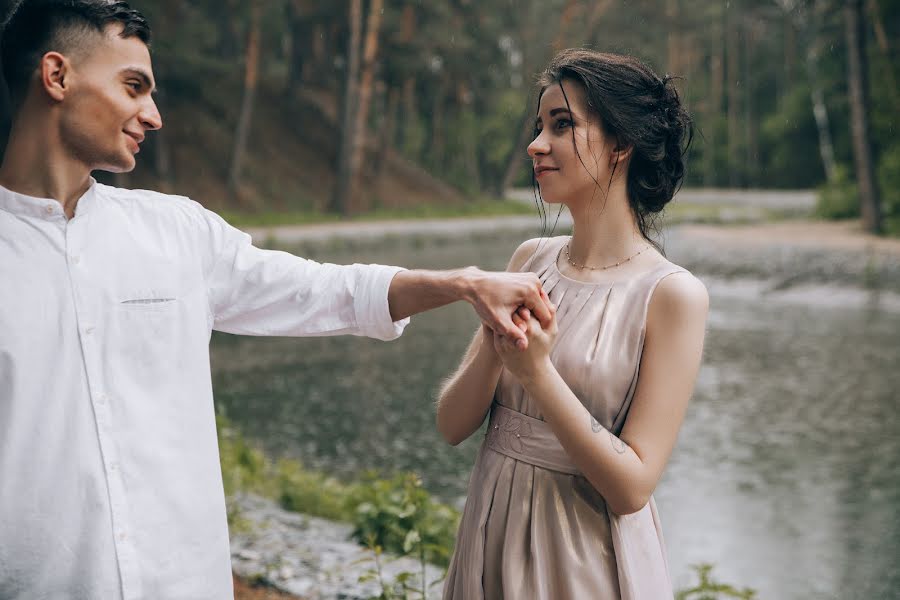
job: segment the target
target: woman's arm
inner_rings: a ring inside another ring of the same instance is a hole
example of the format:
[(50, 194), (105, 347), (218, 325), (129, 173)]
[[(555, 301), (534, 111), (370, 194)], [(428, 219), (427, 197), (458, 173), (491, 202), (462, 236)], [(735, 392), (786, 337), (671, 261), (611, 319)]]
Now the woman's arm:
[[(437, 428), (449, 444), (456, 445), (465, 440), (480, 427), (490, 406), (501, 371), (502, 365), (493, 345), (493, 333), (483, 324), (476, 333), (458, 368), (442, 387), (437, 403)], [(535, 239), (526, 242), (519, 246), (510, 261), (507, 271), (518, 271), (533, 255), (541, 240)]]
[(639, 511), (647, 503), (661, 476), (676, 441), (700, 365), (708, 306), (708, 294), (702, 283), (691, 275), (675, 274), (660, 281), (648, 307), (647, 326), (637, 388), (621, 436), (617, 437), (597, 422), (568, 387), (549, 360), (549, 350), (555, 330), (555, 322), (549, 331), (540, 330), (536, 320), (529, 323), (529, 351), (515, 353), (508, 339), (496, 336), (495, 345), (505, 365), (519, 378), (529, 395), (539, 403), (543, 414), (573, 462), (605, 499), (611, 510), (618, 514), (628, 514)]

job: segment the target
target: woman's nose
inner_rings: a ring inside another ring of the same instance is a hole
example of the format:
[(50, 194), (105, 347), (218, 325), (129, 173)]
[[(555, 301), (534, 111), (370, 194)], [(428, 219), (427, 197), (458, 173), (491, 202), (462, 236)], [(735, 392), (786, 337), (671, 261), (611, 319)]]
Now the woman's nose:
[(546, 142), (542, 131), (528, 146), (527, 149), (528, 155), (533, 158), (537, 156), (549, 153), (549, 143)]

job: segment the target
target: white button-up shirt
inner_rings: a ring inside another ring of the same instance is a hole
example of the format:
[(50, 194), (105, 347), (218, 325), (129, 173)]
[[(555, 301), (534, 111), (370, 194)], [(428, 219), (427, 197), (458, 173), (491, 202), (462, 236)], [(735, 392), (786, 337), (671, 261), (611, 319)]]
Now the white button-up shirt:
[(67, 220), (58, 201), (20, 195), (0, 187), (0, 599), (221, 599), (233, 597), (227, 524), (216, 437), (208, 348), (212, 329), (241, 334), (302, 336), (354, 334), (389, 340), (400, 335), (408, 320), (392, 323), (386, 295), (397, 267), (317, 264), (286, 253), (254, 248), (248, 236), (188, 199), (149, 192), (117, 189), (92, 182), (90, 190), (78, 201), (75, 218)]

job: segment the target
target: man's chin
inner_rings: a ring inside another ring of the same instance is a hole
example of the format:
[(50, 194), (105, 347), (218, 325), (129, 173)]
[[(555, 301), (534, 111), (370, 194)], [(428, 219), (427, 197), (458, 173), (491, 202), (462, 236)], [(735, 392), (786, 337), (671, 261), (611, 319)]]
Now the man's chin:
[(103, 171), (116, 174), (127, 173), (133, 171), (136, 165), (136, 159), (132, 156), (120, 159), (113, 163), (109, 163), (102, 166), (97, 166), (94, 170)]

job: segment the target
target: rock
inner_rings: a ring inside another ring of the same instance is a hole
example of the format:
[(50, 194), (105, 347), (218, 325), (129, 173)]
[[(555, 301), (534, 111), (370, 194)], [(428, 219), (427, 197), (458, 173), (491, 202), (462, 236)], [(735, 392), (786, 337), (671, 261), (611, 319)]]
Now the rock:
[[(374, 554), (351, 540), (352, 525), (285, 511), (271, 501), (252, 495), (240, 495), (228, 500), (238, 510), (241, 517), (249, 525), (232, 534), (231, 545), (233, 571), (244, 578), (257, 578), (261, 576), (276, 589), (305, 598), (316, 599), (344, 598), (348, 600), (365, 600), (381, 594), (381, 584), (375, 580), (360, 582), (361, 578), (375, 571)], [(383, 579), (390, 586), (398, 575), (405, 572), (415, 574), (410, 584), (421, 588), (421, 563), (410, 558), (384, 555), (380, 559)], [(433, 565), (426, 565), (426, 580), (430, 584), (443, 578), (443, 570)], [(441, 598), (443, 586), (439, 584), (430, 588), (427, 598)]]

